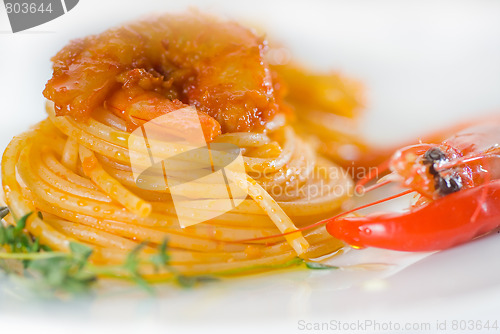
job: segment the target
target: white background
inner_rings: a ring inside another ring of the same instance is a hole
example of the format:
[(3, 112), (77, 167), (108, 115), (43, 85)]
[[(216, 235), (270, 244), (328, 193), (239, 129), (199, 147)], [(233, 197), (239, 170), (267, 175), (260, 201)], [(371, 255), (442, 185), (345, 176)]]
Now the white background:
[[(363, 123), (365, 136), (379, 143), (392, 143), (485, 114), (498, 113), (500, 109), (500, 2), (491, 0), (419, 1), (153, 1), (115, 1), (82, 0), (69, 14), (26, 32), (11, 34), (4, 8), (0, 9), (0, 149), (4, 147), (13, 136), (44, 117), (42, 90), (51, 73), (49, 58), (71, 39), (92, 34), (152, 12), (179, 11), (192, 5), (202, 10), (228, 17), (268, 32), (269, 37), (289, 47), (294, 58), (317, 70), (336, 70), (361, 80), (367, 86), (367, 108)], [(379, 273), (353, 272), (305, 272), (278, 274), (244, 279), (186, 292), (166, 288), (159, 299), (146, 299), (133, 293), (112, 297), (100, 297), (95, 301), (55, 306), (44, 303), (29, 305), (0, 293), (0, 330), (56, 332), (99, 330), (113, 332), (121, 324), (126, 332), (153, 330), (164, 332), (180, 328), (198, 332), (224, 331), (298, 332), (298, 321), (362, 320), (369, 319), (430, 322), (458, 319), (474, 320), (500, 318), (500, 270), (498, 234), (473, 243), (431, 256), (395, 274), (400, 268)], [(404, 258), (413, 263), (420, 257)], [(449, 323), (447, 332), (453, 333)]]

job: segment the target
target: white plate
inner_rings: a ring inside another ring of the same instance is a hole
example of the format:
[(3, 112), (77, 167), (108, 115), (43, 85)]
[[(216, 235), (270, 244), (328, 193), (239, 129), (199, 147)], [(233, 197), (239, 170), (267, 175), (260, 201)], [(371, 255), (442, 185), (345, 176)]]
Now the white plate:
[[(5, 147), (10, 138), (44, 117), (42, 90), (51, 73), (49, 60), (69, 39), (99, 32), (109, 27), (154, 11), (174, 11), (194, 5), (205, 11), (234, 18), (268, 32), (271, 38), (286, 45), (296, 59), (318, 70), (338, 70), (364, 82), (368, 91), (364, 129), (370, 139), (382, 143), (399, 141), (500, 109), (500, 3), (486, 0), (454, 1), (259, 1), (255, 2), (219, 1), (164, 2), (160, 1), (109, 1), (85, 0), (66, 15), (44, 25), (22, 33), (11, 34), (3, 6), (0, 10), (0, 94), (1, 98), (0, 149)], [(477, 329), (481, 321), (500, 322), (500, 243), (496, 233), (459, 247), (435, 254), (404, 254), (376, 250), (354, 251), (338, 259), (343, 266), (357, 262), (394, 263), (377, 271), (288, 271), (231, 280), (188, 291), (163, 286), (158, 297), (149, 299), (136, 290), (101, 294), (95, 299), (54, 305), (46, 302), (29, 303), (12, 296), (12, 290), (0, 290), (0, 321), (2, 329), (33, 330), (58, 332), (95, 330), (103, 332), (125, 326), (125, 332), (188, 329), (193, 331), (244, 332), (341, 332), (338, 321), (346, 321), (352, 332), (388, 332), (391, 321), (393, 332), (421, 333), (438, 332), (469, 332), (467, 325)], [(323, 330), (306, 330), (323, 324)], [(364, 328), (368, 320), (374, 325)]]

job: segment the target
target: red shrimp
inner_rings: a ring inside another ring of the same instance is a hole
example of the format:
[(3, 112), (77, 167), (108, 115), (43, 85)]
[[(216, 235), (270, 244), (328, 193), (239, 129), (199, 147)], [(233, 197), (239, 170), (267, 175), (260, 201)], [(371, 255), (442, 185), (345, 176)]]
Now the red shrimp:
[(420, 206), (412, 207), (409, 211), (402, 213), (390, 213), (374, 214), (362, 217), (350, 217), (334, 219), (326, 223), (327, 231), (333, 236), (356, 248), (375, 247), (403, 251), (430, 251), (446, 249), (471, 240), (476, 237), (489, 232), (500, 226), (500, 180), (495, 180), (481, 186), (460, 191), (447, 195), (439, 199)]
[(372, 214), (362, 217), (338, 217), (325, 221), (328, 232), (332, 235), (355, 247), (376, 247), (404, 251), (429, 251), (445, 249), (463, 243), (497, 228), (500, 224), (500, 121), (494, 120), (488, 123), (470, 127), (445, 140), (440, 144), (421, 144), (407, 147), (397, 151), (390, 160), (389, 164), (392, 174), (388, 178), (394, 180), (400, 180), (402, 185), (421, 194), (421, 199), (407, 211), (402, 213), (382, 213)]
[[(140, 110), (142, 120), (154, 118), (147, 112), (168, 112), (179, 108), (184, 103), (215, 119), (208, 126), (213, 127), (216, 120), (224, 132), (260, 130), (280, 108), (279, 94), (275, 94), (271, 73), (264, 56), (267, 46), (266, 41), (249, 30), (233, 22), (224, 22), (196, 13), (183, 15), (165, 15), (107, 31), (101, 34), (73, 41), (53, 58), (53, 77), (48, 81), (43, 95), (54, 102), (57, 115), (70, 115), (82, 120), (87, 119), (95, 108), (103, 106), (106, 100), (116, 94), (121, 89), (126, 89), (125, 96), (131, 92), (126, 82), (132, 82), (145, 92), (153, 92), (153, 98), (159, 107)], [(123, 109), (120, 115), (127, 121), (137, 115), (125, 115)], [(129, 80), (131, 75), (142, 77), (142, 80)], [(138, 96), (134, 91), (134, 99)]]

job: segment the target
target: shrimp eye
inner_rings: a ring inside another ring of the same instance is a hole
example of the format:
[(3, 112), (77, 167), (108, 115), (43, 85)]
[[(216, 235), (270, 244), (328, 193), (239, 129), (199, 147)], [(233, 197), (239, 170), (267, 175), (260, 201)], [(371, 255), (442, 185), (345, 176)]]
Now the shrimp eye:
[(443, 196), (459, 191), (462, 187), (462, 181), (460, 177), (458, 176), (450, 176), (442, 177), (438, 175), (436, 177), (436, 189), (438, 190), (439, 194)]
[(423, 157), (424, 163), (429, 164), (431, 164), (437, 161), (444, 160), (446, 157), (445, 153), (440, 149), (436, 147), (433, 147), (426, 151)]
[(434, 167), (434, 163), (438, 161), (445, 160), (446, 156), (444, 152), (440, 149), (436, 147), (433, 147), (425, 152), (423, 158), (423, 164), (430, 165), (429, 167), (429, 171), (431, 175), (437, 176), (438, 174)]

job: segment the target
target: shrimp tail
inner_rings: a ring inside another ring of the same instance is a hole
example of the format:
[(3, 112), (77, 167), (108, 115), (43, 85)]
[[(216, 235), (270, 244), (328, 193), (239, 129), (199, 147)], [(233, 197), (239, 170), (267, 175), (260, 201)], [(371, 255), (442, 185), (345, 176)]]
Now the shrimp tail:
[[(356, 248), (375, 247), (403, 251), (432, 251), (445, 249), (466, 242), (491, 231), (500, 226), (500, 180), (495, 180), (477, 187), (454, 193), (421, 206), (415, 207), (405, 213), (393, 213), (373, 214), (362, 217), (345, 217), (331, 220), (326, 224), (327, 231), (333, 236)], [(476, 214), (475, 220), (470, 219)]]

